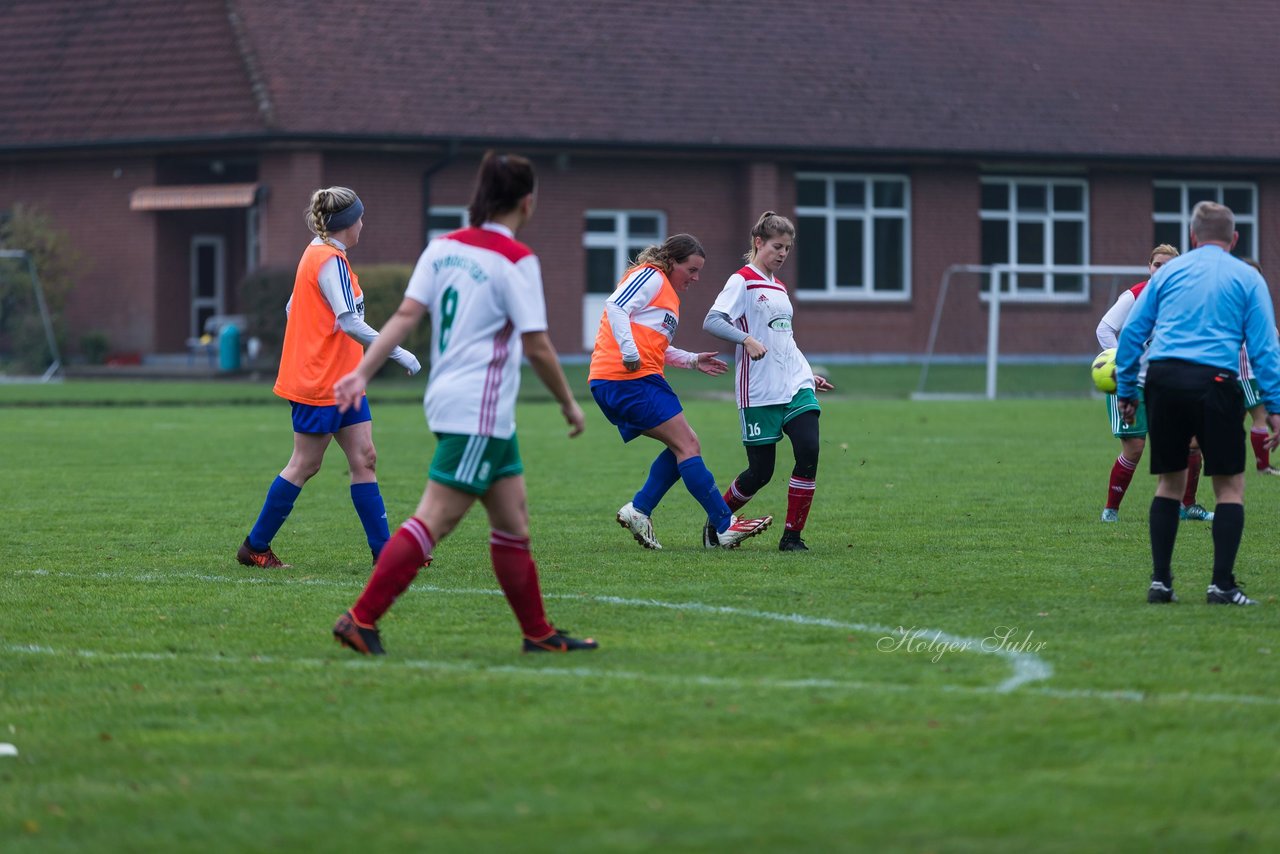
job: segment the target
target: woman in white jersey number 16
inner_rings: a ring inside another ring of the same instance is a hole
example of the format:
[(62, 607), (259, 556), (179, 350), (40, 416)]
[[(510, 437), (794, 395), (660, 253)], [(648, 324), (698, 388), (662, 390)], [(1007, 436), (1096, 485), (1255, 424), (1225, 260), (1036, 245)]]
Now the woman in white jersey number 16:
[(429, 427), (438, 437), (425, 492), (418, 506), (383, 549), (368, 584), (355, 604), (337, 620), (332, 633), (339, 642), (362, 654), (383, 654), (376, 623), (433, 557), (433, 548), (456, 527), (478, 498), (490, 520), (490, 555), (495, 575), (523, 631), (523, 652), (565, 652), (597, 648), (596, 641), (576, 639), (548, 623), (530, 545), (526, 491), (514, 420), (522, 353), (560, 405), (572, 437), (582, 432), (585, 418), (571, 391), (549, 337), (539, 261), (532, 251), (513, 236), (532, 216), (536, 202), (534, 169), (526, 158), (489, 152), (483, 158), (469, 210), (470, 226), (430, 241), (408, 282), (404, 300), (357, 368), (336, 382), (335, 395), (341, 408), (358, 403), (368, 382), (397, 343), (429, 312), (432, 318), (431, 369), (424, 404)]
[[(736, 395), (748, 465), (722, 496), (733, 512), (744, 506), (771, 480), (776, 464), (776, 446), (785, 434), (790, 439), (795, 461), (789, 484), (785, 529), (779, 543), (780, 551), (808, 551), (801, 537), (815, 492), (819, 447), (819, 405), (814, 393), (834, 388), (824, 377), (816, 376), (794, 341), (792, 327), (793, 309), (786, 285), (775, 277), (793, 248), (795, 228), (789, 219), (767, 210), (751, 230), (751, 247), (745, 258), (748, 263), (731, 275), (705, 318), (703, 329), (716, 337), (736, 343)], [(704, 528), (704, 546), (715, 547), (715, 532)]]

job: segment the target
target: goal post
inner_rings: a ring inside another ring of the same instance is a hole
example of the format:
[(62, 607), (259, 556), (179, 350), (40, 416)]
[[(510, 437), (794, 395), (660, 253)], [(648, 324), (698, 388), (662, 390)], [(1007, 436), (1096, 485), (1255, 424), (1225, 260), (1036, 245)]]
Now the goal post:
[[(51, 317), (33, 258), (28, 252), (20, 250), (0, 250), (0, 266), (11, 267), (20, 277), (24, 269), (29, 280), (34, 302), (40, 316), (50, 357), (50, 363), (39, 378), (40, 382), (48, 382), (60, 376), (62, 367), (61, 358)], [(13, 264), (2, 263), (6, 261)]]
[[(1076, 306), (1093, 303), (1093, 279), (1106, 278), (1110, 284), (1103, 308), (1096, 313), (1098, 318), (1114, 303), (1121, 284), (1139, 281), (1150, 276), (1147, 266), (1121, 265), (1043, 265), (1002, 263), (993, 265), (953, 264), (946, 269), (941, 278), (917, 388), (910, 397), (915, 400), (995, 400), (998, 390), (998, 374), (1001, 357), (1000, 340), (1002, 303), (1034, 306), (1049, 312), (1056, 306)], [(976, 296), (986, 307), (985, 353), (959, 354), (938, 352), (948, 294), (957, 280), (965, 285), (976, 284)], [(983, 361), (985, 369), (985, 386), (983, 392), (947, 391), (929, 391), (930, 368), (944, 362), (970, 362)], [(1046, 294), (1042, 289), (1017, 291), (1012, 284), (1020, 276), (1038, 277), (1053, 276), (1080, 276), (1081, 292), (1066, 294)], [(1092, 337), (1093, 329), (1091, 325), (1087, 334)], [(1088, 349), (1083, 338), (1082, 350)]]

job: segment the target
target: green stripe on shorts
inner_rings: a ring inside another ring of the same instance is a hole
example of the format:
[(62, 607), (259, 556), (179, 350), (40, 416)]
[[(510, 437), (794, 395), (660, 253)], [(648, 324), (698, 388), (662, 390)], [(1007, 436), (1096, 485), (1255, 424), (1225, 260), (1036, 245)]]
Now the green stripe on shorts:
[(437, 434), (438, 443), (429, 470), (429, 479), (477, 496), (485, 494), (494, 482), (503, 478), (517, 476), (524, 472), (515, 433), (510, 439), (460, 434)]

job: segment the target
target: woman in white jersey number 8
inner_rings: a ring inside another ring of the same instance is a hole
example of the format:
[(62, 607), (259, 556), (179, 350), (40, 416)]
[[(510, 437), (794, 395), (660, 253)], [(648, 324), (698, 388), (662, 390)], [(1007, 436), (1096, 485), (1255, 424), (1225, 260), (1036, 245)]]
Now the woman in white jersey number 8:
[(362, 595), (334, 626), (333, 635), (341, 643), (363, 654), (383, 654), (376, 622), (432, 559), (434, 546), (455, 528), (478, 498), (490, 517), (490, 554), (496, 577), (523, 631), (523, 652), (565, 652), (597, 648), (595, 640), (573, 638), (547, 622), (535, 561), (531, 557), (525, 483), (515, 431), (514, 414), (522, 350), (538, 376), (559, 403), (572, 437), (582, 432), (585, 418), (571, 391), (549, 338), (539, 261), (530, 249), (513, 237), (531, 218), (536, 204), (534, 168), (526, 158), (489, 152), (483, 158), (469, 212), (470, 226), (431, 241), (420, 258), (408, 284), (404, 300), (357, 368), (336, 382), (335, 395), (341, 408), (357, 404), (368, 382), (390, 352), (429, 311), (433, 318), (430, 378), (424, 402), (428, 425), (439, 438), (420, 505), (385, 546)]

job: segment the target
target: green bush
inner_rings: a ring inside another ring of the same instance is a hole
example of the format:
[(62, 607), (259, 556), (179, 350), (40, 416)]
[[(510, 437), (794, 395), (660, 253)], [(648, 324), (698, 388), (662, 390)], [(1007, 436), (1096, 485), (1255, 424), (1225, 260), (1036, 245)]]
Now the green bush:
[[(26, 251), (34, 264), (51, 318), (56, 341), (60, 350), (65, 348), (65, 333), (62, 311), (81, 266), (81, 256), (72, 247), (66, 234), (55, 228), (50, 218), (32, 207), (16, 203), (0, 224), (0, 248)], [(0, 259), (0, 353), (6, 354), (6, 361), (18, 372), (43, 371), (53, 359), (26, 263), (13, 259)]]
[(83, 335), (80, 340), (80, 352), (88, 364), (95, 365), (103, 365), (111, 348), (108, 337), (105, 333), (98, 331), (93, 331)]
[[(262, 343), (264, 359), (278, 360), (287, 319), (284, 309), (291, 295), (295, 277), (295, 269), (263, 268), (245, 278), (240, 287), (240, 306), (247, 319), (248, 327), (244, 335), (258, 337)], [(392, 316), (401, 302), (412, 268), (407, 265), (385, 264), (354, 268), (365, 299), (365, 320), (377, 330)], [(430, 339), (430, 326), (425, 322), (412, 332), (403, 345), (421, 359), (426, 370)], [(390, 363), (383, 372), (394, 373), (402, 370), (394, 363)]]

